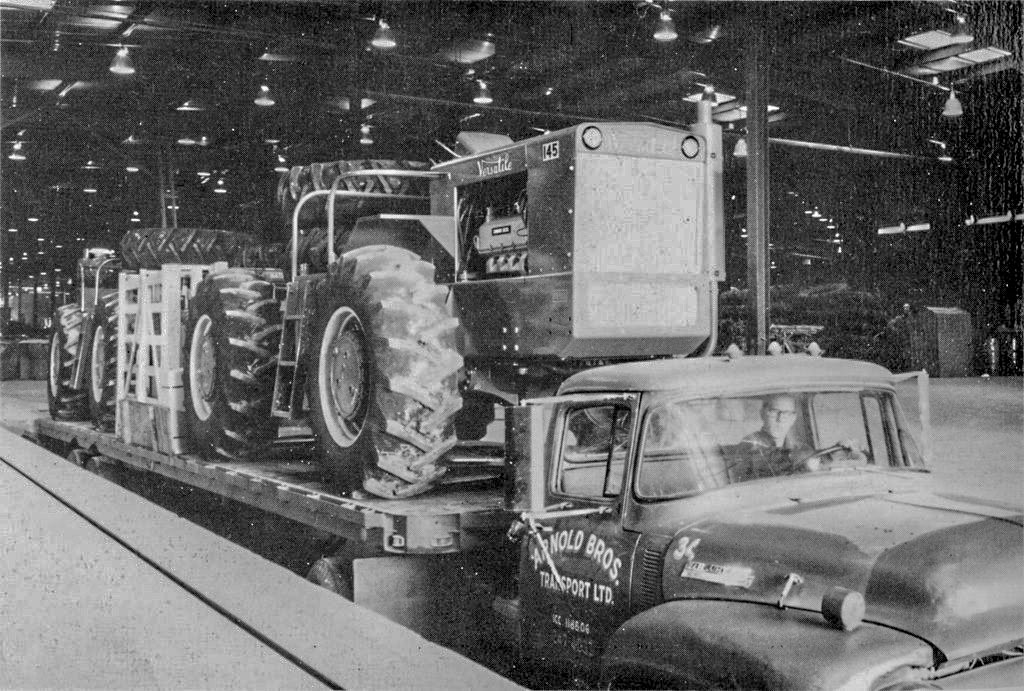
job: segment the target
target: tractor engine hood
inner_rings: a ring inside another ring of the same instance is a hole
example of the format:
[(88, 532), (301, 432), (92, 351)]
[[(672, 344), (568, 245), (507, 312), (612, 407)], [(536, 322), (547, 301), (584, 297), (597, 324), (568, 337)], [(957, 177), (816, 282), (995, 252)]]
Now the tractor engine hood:
[(864, 620), (897, 628), (924, 639), (950, 659), (1024, 637), (1024, 590), (1019, 586), (1024, 547), (1021, 513), (1009, 507), (932, 494), (874, 494), (795, 503), (717, 516), (692, 524), (675, 535), (668, 549), (662, 574), (664, 599), (723, 599), (773, 604), (820, 611), (823, 595), (834, 586), (860, 592), (867, 602)]

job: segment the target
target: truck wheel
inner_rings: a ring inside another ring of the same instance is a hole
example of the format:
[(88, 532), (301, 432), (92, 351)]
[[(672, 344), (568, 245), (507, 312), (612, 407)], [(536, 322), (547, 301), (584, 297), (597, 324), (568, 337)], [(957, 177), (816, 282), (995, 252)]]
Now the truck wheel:
[(86, 390), (72, 388), (73, 373), (81, 342), (83, 317), (80, 309), (76, 303), (59, 307), (55, 312), (53, 330), (50, 342), (47, 392), (50, 417), (59, 420), (84, 420), (88, 418)]
[(210, 229), (170, 228), (151, 228), (128, 231), (121, 240), (121, 253), (124, 270), (159, 269), (164, 263), (197, 264), (210, 264), (224, 260), (233, 266), (238, 266), (246, 247), (252, 243), (251, 237), (244, 233)]
[(117, 322), (118, 294), (114, 292), (101, 296), (95, 311), (93, 335), (89, 361), (89, 402), (90, 416), (95, 426), (102, 431), (110, 431), (114, 429), (117, 364)]
[(278, 422), (270, 413), (281, 328), (280, 304), (273, 298), (273, 284), (246, 271), (233, 270), (228, 272), (210, 275), (200, 283), (190, 304), (184, 356), (185, 363), (184, 382), (186, 415), (195, 441), (204, 457), (213, 460), (241, 461), (251, 459), (259, 449), (276, 436)]
[(458, 323), (446, 303), (447, 290), (434, 284), (434, 267), (406, 249), (376, 244), (348, 252), (316, 290), (307, 375), (307, 395), (312, 429), (329, 473), (341, 491), (351, 491), (362, 478), (365, 490), (386, 498), (410, 496), (430, 489), (445, 471), (435, 461), (455, 443), (452, 420), (461, 406), (456, 375), (463, 361), (455, 346)]

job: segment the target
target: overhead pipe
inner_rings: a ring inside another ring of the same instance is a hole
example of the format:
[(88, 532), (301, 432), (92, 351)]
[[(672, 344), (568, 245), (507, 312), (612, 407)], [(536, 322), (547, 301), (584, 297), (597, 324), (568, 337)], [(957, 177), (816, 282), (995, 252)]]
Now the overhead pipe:
[(858, 147), (838, 145), (779, 138), (769, 137), (768, 142), (788, 146), (843, 153), (847, 153), (887, 158), (914, 160), (941, 160), (941, 157), (926, 156), (877, 150)]

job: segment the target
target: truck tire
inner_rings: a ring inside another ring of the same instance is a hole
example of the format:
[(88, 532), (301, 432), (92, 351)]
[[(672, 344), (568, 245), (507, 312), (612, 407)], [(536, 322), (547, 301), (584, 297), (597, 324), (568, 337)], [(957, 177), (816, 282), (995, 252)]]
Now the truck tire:
[(375, 244), (347, 253), (315, 291), (307, 367), (307, 398), (309, 402), (309, 422), (329, 475), (342, 493), (356, 488), (360, 480), (367, 491), (387, 499), (411, 496), (430, 489), (443, 473), (437, 458), (455, 443), (452, 420), (461, 406), (456, 376), (464, 361), (455, 346), (458, 323), (446, 302), (447, 290), (434, 284), (434, 266), (406, 249)]
[(47, 389), (48, 405), (51, 418), (58, 420), (88, 420), (88, 408), (86, 390), (72, 388), (73, 372), (81, 343), (83, 318), (81, 310), (77, 304), (70, 304), (56, 308), (49, 350), (48, 383)]
[(211, 460), (240, 461), (252, 459), (261, 448), (276, 436), (278, 421), (270, 414), (279, 344), (282, 331), (280, 305), (273, 297), (273, 284), (251, 272), (236, 269), (208, 276), (200, 283), (190, 304), (184, 351), (184, 392), (186, 415), (194, 440), (203, 456)]
[(113, 292), (100, 296), (94, 315), (93, 324), (92, 344), (90, 348), (88, 382), (90, 416), (95, 427), (102, 431), (113, 431), (115, 422), (117, 362), (118, 292)]
[(224, 260), (233, 266), (238, 266), (246, 247), (254, 242), (244, 233), (210, 229), (170, 228), (150, 228), (128, 231), (121, 240), (121, 253), (124, 270), (159, 269), (164, 263), (195, 264), (204, 265)]

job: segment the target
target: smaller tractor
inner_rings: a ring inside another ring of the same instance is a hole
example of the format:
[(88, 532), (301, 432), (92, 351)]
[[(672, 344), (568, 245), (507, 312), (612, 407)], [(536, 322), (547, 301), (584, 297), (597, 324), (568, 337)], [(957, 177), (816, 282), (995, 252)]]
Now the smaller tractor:
[(79, 298), (77, 302), (56, 307), (49, 352), (48, 401), (50, 414), (53, 419), (78, 420), (91, 419), (99, 429), (112, 430), (114, 423), (114, 390), (116, 374), (117, 312), (117, 280), (121, 263), (113, 250), (102, 248), (86, 249), (78, 265)]
[[(116, 418), (119, 353), (124, 350), (127, 329), (133, 332), (137, 314), (118, 314), (125, 275), (136, 280), (145, 273), (158, 280), (160, 271), (167, 265), (201, 267), (206, 271), (216, 262), (244, 264), (247, 257), (262, 255), (252, 251), (253, 243), (248, 235), (219, 230), (183, 228), (151, 228), (128, 231), (122, 239), (120, 253), (104, 248), (87, 249), (78, 263), (78, 301), (55, 308), (49, 355), (48, 398), (50, 417), (59, 420), (90, 420), (100, 431), (114, 431)], [(175, 306), (176, 313), (185, 310), (192, 291), (186, 288)], [(122, 383), (125, 388), (134, 383), (135, 373), (122, 372)], [(181, 351), (179, 343), (172, 346), (175, 351)], [(153, 326), (159, 332), (163, 325), (158, 323)]]

